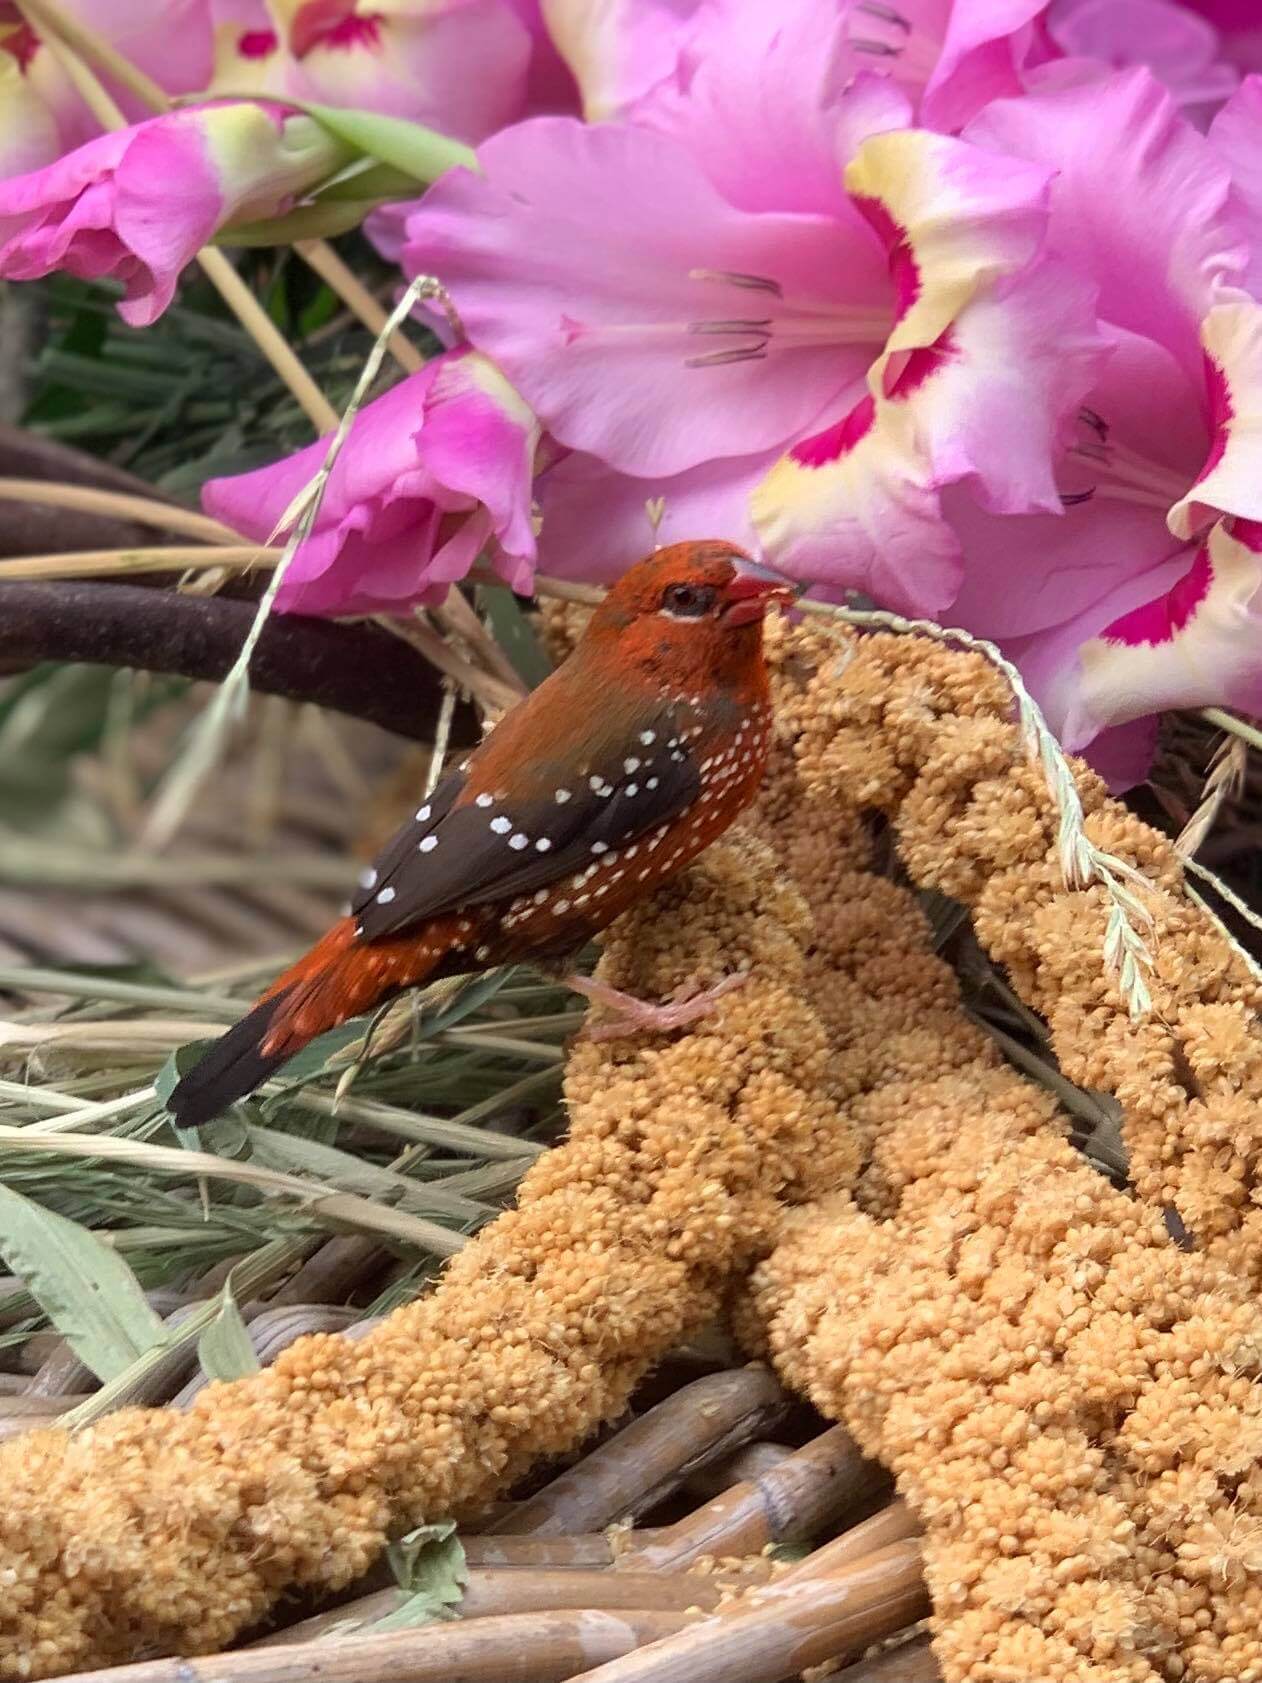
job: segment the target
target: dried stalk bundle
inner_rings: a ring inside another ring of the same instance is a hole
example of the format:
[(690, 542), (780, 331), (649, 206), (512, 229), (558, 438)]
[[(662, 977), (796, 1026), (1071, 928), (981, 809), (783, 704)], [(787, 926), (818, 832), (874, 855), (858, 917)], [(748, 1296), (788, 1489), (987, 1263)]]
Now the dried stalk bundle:
[[(1262, 1317), (1249, 1284), (1210, 1258), (1174, 1248), (1158, 1215), (1113, 1189), (1057, 1133), (1044, 1096), (996, 1063), (992, 1048), (960, 1018), (902, 1041), (900, 1064), (847, 1112), (877, 1143), (857, 1190), (788, 1217), (783, 1243), (757, 1271), (741, 1318), (751, 1345), (768, 1348), (784, 1380), (849, 1425), (865, 1450), (888, 1465), (926, 1526), (925, 1567), (935, 1606), (937, 1654), (948, 1680), (1036, 1677), (1055, 1683), (1153, 1683), (1177, 1654), (1185, 1677), (1204, 1682), (1262, 1676), (1262, 1383)], [(885, 902), (885, 1005), (897, 1011), (953, 985), (949, 970), (927, 952), (921, 913), (906, 895), (901, 911)]]
[(535, 1164), (522, 1185), (520, 1206), (490, 1227), (452, 1263), (434, 1296), (399, 1311), (358, 1343), (330, 1334), (301, 1339), (255, 1379), (206, 1388), (185, 1412), (126, 1410), (73, 1437), (37, 1430), (0, 1450), (6, 1498), (0, 1518), (0, 1677), (39, 1677), (162, 1651), (213, 1652), (262, 1615), (288, 1585), (335, 1589), (364, 1573), (392, 1529), (483, 1503), (533, 1459), (568, 1448), (622, 1408), (634, 1383), (662, 1353), (713, 1315), (726, 1288), (771, 1241), (782, 1199), (804, 1201), (845, 1180), (858, 1164), (856, 1144), (836, 1122), (838, 1092), (826, 1034), (810, 1005), (803, 953), (810, 917), (764, 847), (748, 838), (724, 846), (619, 933), (606, 960), (611, 980), (657, 995), (739, 964), (753, 976), (725, 1005), (722, 1030), (653, 1049), (580, 1044), (568, 1070), (571, 1141)]
[[(1084, 766), (1075, 767), (1089, 841), (1142, 874), (1150, 885), (1122, 890), (1134, 905), (1130, 935), (1117, 938), (1118, 905), (1101, 884), (1066, 886), (1062, 814), (1043, 765), (1026, 757), (1006, 680), (983, 658), (913, 636), (865, 635), (817, 625), (778, 633), (778, 728), (793, 748), (803, 789), (822, 805), (876, 810), (891, 818), (902, 861), (918, 885), (951, 895), (972, 909), (978, 936), (1027, 1005), (1044, 1015), (1064, 1074), (1081, 1086), (1114, 1094), (1124, 1110), (1124, 1134), (1134, 1186), (1153, 1206), (1176, 1211), (1197, 1245), (1255, 1281), (1262, 1280), (1262, 1037), (1257, 1017), (1262, 987), (1219, 926), (1183, 893), (1181, 864), (1172, 843), (1129, 813)], [(1152, 1010), (1135, 1021), (1123, 995), (1125, 955), (1136, 937), (1147, 950)]]
[[(1006, 960), (1024, 998), (1048, 1013), (1064, 1064), (1121, 1097), (1142, 1190), (1158, 1202), (1186, 1197), (1218, 1163), (1208, 1116), (1239, 1116), (1262, 1097), (1249, 974), (1202, 912), (1181, 902), (1171, 849), (1087, 782), (1088, 833), (1109, 851), (1156, 873), (1171, 892), (1149, 896), (1157, 1018), (1136, 1028), (1116, 981), (1100, 973), (1101, 889), (1066, 890), (1056, 861), (1058, 815), (1040, 769), (1023, 763), (1004, 693), (983, 661), (904, 638), (870, 637), (839, 650), (830, 633), (795, 632), (779, 646), (781, 741), (808, 793), (794, 811), (794, 776), (779, 762), (761, 814), (815, 912), (829, 980), (827, 1018), (856, 1086), (843, 1114), (871, 1154), (852, 1190), (787, 1216), (782, 1244), (757, 1270), (738, 1315), (747, 1341), (888, 1467), (927, 1528), (924, 1563), (935, 1610), (935, 1648), (947, 1682), (1035, 1677), (1054, 1683), (1147, 1683), (1174, 1674), (1203, 1683), (1262, 1677), (1262, 1312), (1240, 1260), (1257, 1261), (1239, 1189), (1251, 1187), (1252, 1157), (1245, 1148), (1197, 1207), (1209, 1253), (1176, 1248), (1157, 1209), (1112, 1189), (1063, 1139), (1049, 1096), (1001, 1065), (993, 1045), (959, 1010), (955, 975), (930, 952), (927, 923), (909, 893), (856, 871), (841, 885), (819, 826), (845, 800), (891, 814), (904, 860), (919, 880), (973, 903), (987, 945)], [(1220, 1037), (1217, 1063), (1203, 1049), (1212, 1023)]]

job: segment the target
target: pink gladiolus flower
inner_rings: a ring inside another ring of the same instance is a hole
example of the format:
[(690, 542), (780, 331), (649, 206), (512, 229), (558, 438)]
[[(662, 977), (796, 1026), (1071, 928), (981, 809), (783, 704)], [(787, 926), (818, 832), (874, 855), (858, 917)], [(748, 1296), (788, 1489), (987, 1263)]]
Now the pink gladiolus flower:
[[(1059, 507), (1050, 468), (1060, 418), (1079, 404), (1094, 371), (1090, 313), (1075, 279), (1039, 268), (1049, 174), (919, 130), (868, 139), (830, 213), (771, 211), (767, 177), (728, 178), (722, 194), (680, 140), (637, 127), (538, 120), (495, 137), (480, 150), (485, 176), (449, 173), (408, 223), (407, 266), (444, 277), (473, 343), (501, 365), (559, 443), (623, 475), (615, 500), (642, 535), (645, 502), (730, 511), (721, 534), (742, 537), (752, 520), (773, 560), (833, 588), (870, 587), (888, 604), (920, 612), (942, 610), (958, 588), (958, 545), (938, 510), (938, 487), (974, 475), (996, 509)], [(785, 195), (800, 195), (804, 179), (823, 181), (810, 150), (839, 129), (805, 123), (772, 154), (785, 170)], [(544, 479), (544, 544), (553, 563), (547, 520), (566, 526), (559, 500), (567, 484), (583, 495), (591, 485), (575, 463)], [(756, 148), (732, 128), (733, 158), (756, 160)], [(805, 174), (789, 167), (795, 144), (813, 167)], [(736, 209), (740, 196), (761, 208)]]
[(866, 68), (886, 70), (915, 103), (921, 124), (954, 133), (992, 99), (1021, 92), (1023, 65), (1040, 42), (1034, 26), (1047, 0), (895, 0), (854, 0), (842, 6), (851, 49), (851, 74)]
[(1113, 349), (1085, 403), (1058, 469), (1064, 516), (995, 521), (959, 494), (948, 500), (951, 519), (965, 547), (964, 582), (951, 616), (982, 635), (1000, 638), (1014, 655), (1065, 744), (1077, 751), (1116, 726), (1148, 733), (1151, 716), (1167, 708), (1226, 702), (1252, 710), (1262, 702), (1262, 621), (1253, 601), (1262, 586), (1262, 476), (1256, 471), (1262, 434), (1262, 309), (1242, 287), (1249, 254), (1239, 207), (1223, 158), (1177, 113), (1169, 96), (1142, 71), (1108, 82), (995, 105), (969, 130), (972, 137), (1056, 168), (1049, 246), (1095, 281)]
[(550, 465), (537, 481), (536, 494), (540, 509), (539, 566), (546, 573), (583, 582), (611, 582), (655, 546), (693, 539), (702, 532), (726, 539), (755, 554), (761, 542), (753, 524), (749, 498), (777, 458), (775, 449), (748, 457), (719, 459), (675, 476), (647, 480), (617, 473), (598, 458), (573, 451)]
[(799, 438), (751, 496), (754, 521), (768, 555), (799, 579), (866, 590), (889, 608), (940, 615), (954, 599), (962, 578), (962, 552), (940, 508), (941, 488), (968, 481), (986, 507), (999, 514), (1060, 507), (1052, 466), (1061, 423), (1081, 402), (1100, 359), (1088, 289), (1072, 272), (1037, 260), (1045, 227), (1041, 213), (1045, 175), (1003, 174), (1002, 163), (951, 140), (909, 131), (870, 140), (847, 172), (847, 183), (883, 240), (895, 289), (893, 325), (860, 396), (824, 413), (822, 426)]
[(45, 168), (0, 183), (0, 277), (31, 280), (60, 268), (83, 278), (111, 277), (126, 284), (120, 313), (132, 326), (152, 323), (170, 303), (181, 270), (223, 225), (279, 214), (298, 196), (344, 164), (349, 152), (309, 118), (271, 113), (256, 105), (240, 102), (177, 112), (99, 137)]
[[(625, 118), (651, 122), (658, 106), (692, 90), (693, 78), (713, 62), (746, 52), (754, 42), (772, 50), (781, 30), (815, 43), (815, 52), (797, 60), (800, 73), (813, 76), (816, 57), (832, 58), (837, 90), (861, 74), (877, 73), (914, 104), (923, 124), (948, 131), (956, 130), (991, 99), (1020, 92), (1022, 67), (1040, 41), (1034, 25), (1047, 0), (776, 0), (768, 5), (734, 0), (541, 0), (544, 18), (582, 93), (584, 114), (591, 121)], [(784, 105), (757, 88), (752, 97), (770, 113), (772, 132), (809, 106), (800, 96)], [(840, 54), (833, 55), (829, 42), (839, 33)]]
[(583, 115), (591, 123), (627, 116), (672, 86), (681, 65), (681, 55), (698, 29), (705, 0), (539, 0), (544, 22), (552, 41), (580, 90)]
[[(205, 88), (211, 73), (213, 54), (212, 7), (217, 0), (122, 0), (70, 0), (67, 8), (115, 47), (128, 61), (142, 69), (169, 94), (197, 93)], [(111, 89), (127, 115), (138, 118), (149, 113), (127, 90), (111, 83)]]
[(211, 0), (213, 32), (214, 69), (207, 91), (229, 94), (299, 94), (300, 77), (263, 0)]
[(1214, 25), (1173, 0), (1056, 0), (1049, 11), (1048, 28), (1053, 41), (1068, 55), (1094, 60), (1111, 70), (1144, 65), (1164, 84), (1181, 107), (1205, 120), (1233, 92), (1239, 81), (1238, 71), (1222, 57), (1222, 44)]
[[(530, 590), (536, 549), (531, 518), (531, 482), (539, 430), (532, 412), (494, 366), (466, 348), (439, 356), (359, 412), (331, 474), (312, 535), (300, 546), (277, 599), (282, 610), (314, 614), (405, 613), (415, 602), (440, 601), (483, 552), (514, 590)], [(236, 477), (211, 481), (202, 490), (205, 510), (256, 540), (266, 541), (291, 502), (321, 467), (329, 440), (324, 439), (277, 464)]]
[(1238, 204), (1245, 218), (1250, 250), (1244, 284), (1257, 296), (1262, 296), (1262, 75), (1250, 75), (1216, 115), (1208, 130), (1211, 145), (1230, 173)]
[(1187, 9), (1205, 18), (1216, 29), (1223, 54), (1227, 60), (1246, 72), (1262, 72), (1262, 13), (1255, 0), (1182, 0)]
[(542, 10), (543, 0), (508, 0), (508, 4), (527, 30), (531, 40), (531, 58), (527, 82), (525, 114), (562, 113), (576, 114), (580, 108), (579, 91), (573, 75), (560, 53), (550, 32)]
[(57, 60), (23, 21), (0, 22), (0, 180), (42, 167), (96, 132), (96, 124)]
[(357, 107), (422, 123), (472, 143), (523, 114), (532, 48), (531, 33), (519, 15), (515, 0), (432, 0), (423, 6), (404, 0), (270, 0), (284, 44), (297, 65), (296, 95), (342, 106)]
[[(64, 9), (119, 51), (131, 63), (145, 72), (169, 94), (197, 93), (206, 87), (212, 64), (212, 11), (226, 0), (63, 0)], [(28, 37), (32, 47), (38, 44), (12, 0), (0, 0), (0, 47), (6, 34)], [(128, 88), (105, 76), (107, 88), (126, 116), (139, 120), (150, 111)], [(76, 93), (72, 100), (80, 118), (74, 130), (64, 136), (63, 151), (100, 131)], [(33, 67), (37, 83), (46, 79), (66, 90), (70, 85), (51, 54), (44, 50), (39, 55), (44, 64)], [(51, 101), (60, 110), (60, 96)]]

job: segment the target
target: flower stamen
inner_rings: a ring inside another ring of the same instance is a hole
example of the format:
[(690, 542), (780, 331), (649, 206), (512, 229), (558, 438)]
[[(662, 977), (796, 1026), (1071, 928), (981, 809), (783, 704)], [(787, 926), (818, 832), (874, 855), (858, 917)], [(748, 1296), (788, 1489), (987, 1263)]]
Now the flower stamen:
[(1099, 471), (1094, 484), (1085, 490), (1061, 493), (1060, 500), (1065, 507), (1080, 506), (1098, 494), (1111, 499), (1150, 507), (1163, 512), (1186, 491), (1186, 483), (1181, 475), (1113, 440), (1109, 422), (1085, 405), (1078, 411), (1079, 435), (1067, 452), (1068, 457), (1089, 462)]
[(690, 280), (712, 282), (750, 289), (767, 291), (778, 297), (783, 297), (783, 287), (774, 278), (732, 271), (721, 271), (702, 268), (697, 268), (689, 271), (688, 276)]

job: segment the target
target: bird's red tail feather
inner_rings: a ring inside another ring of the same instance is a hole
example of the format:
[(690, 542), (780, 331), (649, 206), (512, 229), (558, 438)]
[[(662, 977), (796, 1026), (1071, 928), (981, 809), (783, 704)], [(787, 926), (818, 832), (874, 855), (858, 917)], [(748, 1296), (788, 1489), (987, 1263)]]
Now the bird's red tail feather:
[(219, 1039), (200, 1062), (179, 1082), (168, 1100), (168, 1108), (181, 1126), (199, 1126), (254, 1089), (317, 1036), (367, 1011), (406, 987), (422, 982), (440, 966), (454, 942), (443, 921), (430, 922), (424, 930), (370, 943), (356, 943), (354, 919), (341, 919), (264, 993), (253, 1009)]

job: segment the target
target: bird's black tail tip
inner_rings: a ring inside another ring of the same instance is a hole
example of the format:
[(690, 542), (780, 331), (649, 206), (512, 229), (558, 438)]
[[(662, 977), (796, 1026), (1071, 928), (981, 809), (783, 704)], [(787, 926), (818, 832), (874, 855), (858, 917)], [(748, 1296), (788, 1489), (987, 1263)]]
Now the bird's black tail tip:
[(204, 1057), (181, 1079), (168, 1098), (166, 1107), (179, 1127), (198, 1128), (210, 1122), (232, 1104), (250, 1093), (293, 1056), (293, 1048), (279, 1054), (265, 1054), (261, 1047), (286, 996), (278, 993), (260, 1002), (213, 1044)]

